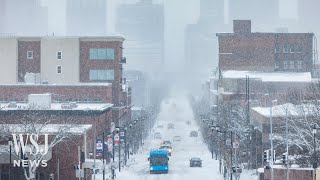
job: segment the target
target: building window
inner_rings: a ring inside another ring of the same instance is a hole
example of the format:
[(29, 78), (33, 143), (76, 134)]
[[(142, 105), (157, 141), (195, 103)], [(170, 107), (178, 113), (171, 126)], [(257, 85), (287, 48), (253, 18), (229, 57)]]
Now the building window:
[(302, 52), (302, 48), (301, 45), (296, 45), (296, 51), (297, 53), (301, 53)]
[(276, 62), (274, 66), (276, 71), (277, 70), (280, 68), (278, 64)]
[(294, 45), (290, 45), (289, 49), (290, 53), (294, 53)]
[(283, 50), (284, 53), (288, 53), (289, 52), (289, 48), (288, 44), (285, 44)]
[(94, 81), (101, 81), (110, 80), (114, 80), (114, 70), (90, 70), (89, 75), (89, 80)]
[(294, 61), (290, 61), (290, 69), (293, 70), (294, 68)]
[(297, 68), (298, 70), (302, 70), (302, 61), (297, 61)]
[(112, 48), (90, 48), (89, 53), (89, 59), (92, 60), (114, 60), (114, 49)]
[(62, 51), (58, 51), (57, 54), (57, 59), (60, 60), (62, 59)]
[(284, 61), (284, 64), (283, 69), (288, 69), (288, 61)]
[(33, 51), (27, 51), (27, 59), (33, 59)]
[(57, 74), (62, 74), (62, 69), (61, 65), (58, 65), (57, 68)]

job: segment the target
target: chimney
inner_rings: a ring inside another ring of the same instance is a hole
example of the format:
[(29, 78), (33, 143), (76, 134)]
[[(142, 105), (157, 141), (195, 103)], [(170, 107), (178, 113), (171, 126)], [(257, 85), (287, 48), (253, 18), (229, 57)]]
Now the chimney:
[(235, 34), (246, 34), (251, 33), (251, 20), (233, 20), (233, 30)]

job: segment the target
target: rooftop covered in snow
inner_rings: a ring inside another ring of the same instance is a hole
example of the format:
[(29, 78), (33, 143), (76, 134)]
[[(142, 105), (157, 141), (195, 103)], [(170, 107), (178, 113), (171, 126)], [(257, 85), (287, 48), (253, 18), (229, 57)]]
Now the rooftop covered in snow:
[(16, 103), (16, 107), (9, 107), (10, 103), (1, 103), (0, 106), (0, 111), (8, 111), (27, 110), (43, 110), (62, 111), (104, 111), (112, 108), (113, 106), (113, 104), (107, 103), (76, 103), (76, 107), (68, 107), (68, 103), (51, 103), (51, 105), (50, 109), (44, 108), (33, 108), (27, 103)]
[(24, 124), (0, 124), (0, 132), (4, 130), (4, 131), (12, 133), (16, 133), (16, 134), (28, 132), (32, 133), (41, 134), (47, 134), (51, 135), (56, 134), (61, 132), (75, 135), (79, 135), (84, 134), (93, 127), (92, 126), (91, 124), (31, 124), (26, 125)]
[(245, 79), (247, 75), (248, 77), (252, 79), (260, 79), (261, 81), (268, 82), (311, 82), (312, 80), (311, 73), (309, 72), (303, 72), (299, 73), (295, 72), (267, 72), (247, 71), (240, 71), (230, 70), (228, 71), (224, 71), (222, 72), (222, 76), (223, 78), (234, 79)]
[[(277, 105), (272, 107), (272, 117), (285, 117), (287, 113), (288, 117), (296, 117), (315, 114), (317, 110), (317, 108), (316, 106), (311, 104), (295, 105), (290, 103), (285, 103), (287, 104)], [(270, 107), (253, 107), (252, 110), (265, 117), (270, 117)]]

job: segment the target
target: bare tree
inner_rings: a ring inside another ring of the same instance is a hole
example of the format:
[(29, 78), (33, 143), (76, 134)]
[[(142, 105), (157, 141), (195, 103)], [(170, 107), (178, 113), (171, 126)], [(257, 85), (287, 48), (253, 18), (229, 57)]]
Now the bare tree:
[[(35, 140), (40, 146), (40, 152), (30, 143), (32, 142), (23, 141), (28, 142), (25, 144), (27, 148), (30, 148), (30, 152), (28, 154), (28, 163), (28, 167), (23, 167), (24, 175), (27, 180), (31, 180), (35, 179), (38, 166), (33, 162), (42, 162), (45, 158), (47, 154), (41, 153), (45, 151), (44, 147), (40, 144), (43, 144), (47, 143), (48, 147), (47, 152), (50, 152), (54, 146), (61, 142), (70, 140), (75, 134), (78, 135), (84, 132), (85, 128), (85, 125), (81, 125), (78, 119), (71, 116), (61, 114), (66, 112), (58, 113), (42, 108), (30, 107), (26, 107), (26, 109), (16, 110), (12, 110), (11, 116), (15, 118), (10, 121), (3, 122), (0, 126), (0, 130), (1, 138), (9, 139), (9, 137), (13, 137), (13, 134), (23, 134), (23, 137), (26, 138), (32, 136)], [(19, 147), (13, 147), (20, 151), (13, 154), (18, 161), (19, 162), (25, 160), (26, 157), (20, 155), (25, 153), (20, 143)], [(48, 134), (47, 138), (41, 138), (44, 134)], [(17, 142), (19, 142), (19, 136), (17, 136)], [(41, 164), (44, 166), (46, 164)]]

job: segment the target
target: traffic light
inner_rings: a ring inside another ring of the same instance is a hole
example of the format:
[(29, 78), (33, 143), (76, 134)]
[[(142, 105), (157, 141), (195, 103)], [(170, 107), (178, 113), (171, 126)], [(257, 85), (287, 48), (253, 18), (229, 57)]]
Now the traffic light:
[(269, 150), (265, 150), (264, 153), (264, 162), (269, 162), (269, 156), (270, 158)]
[(282, 157), (282, 161), (285, 165), (286, 163), (286, 161), (287, 153), (283, 153)]

